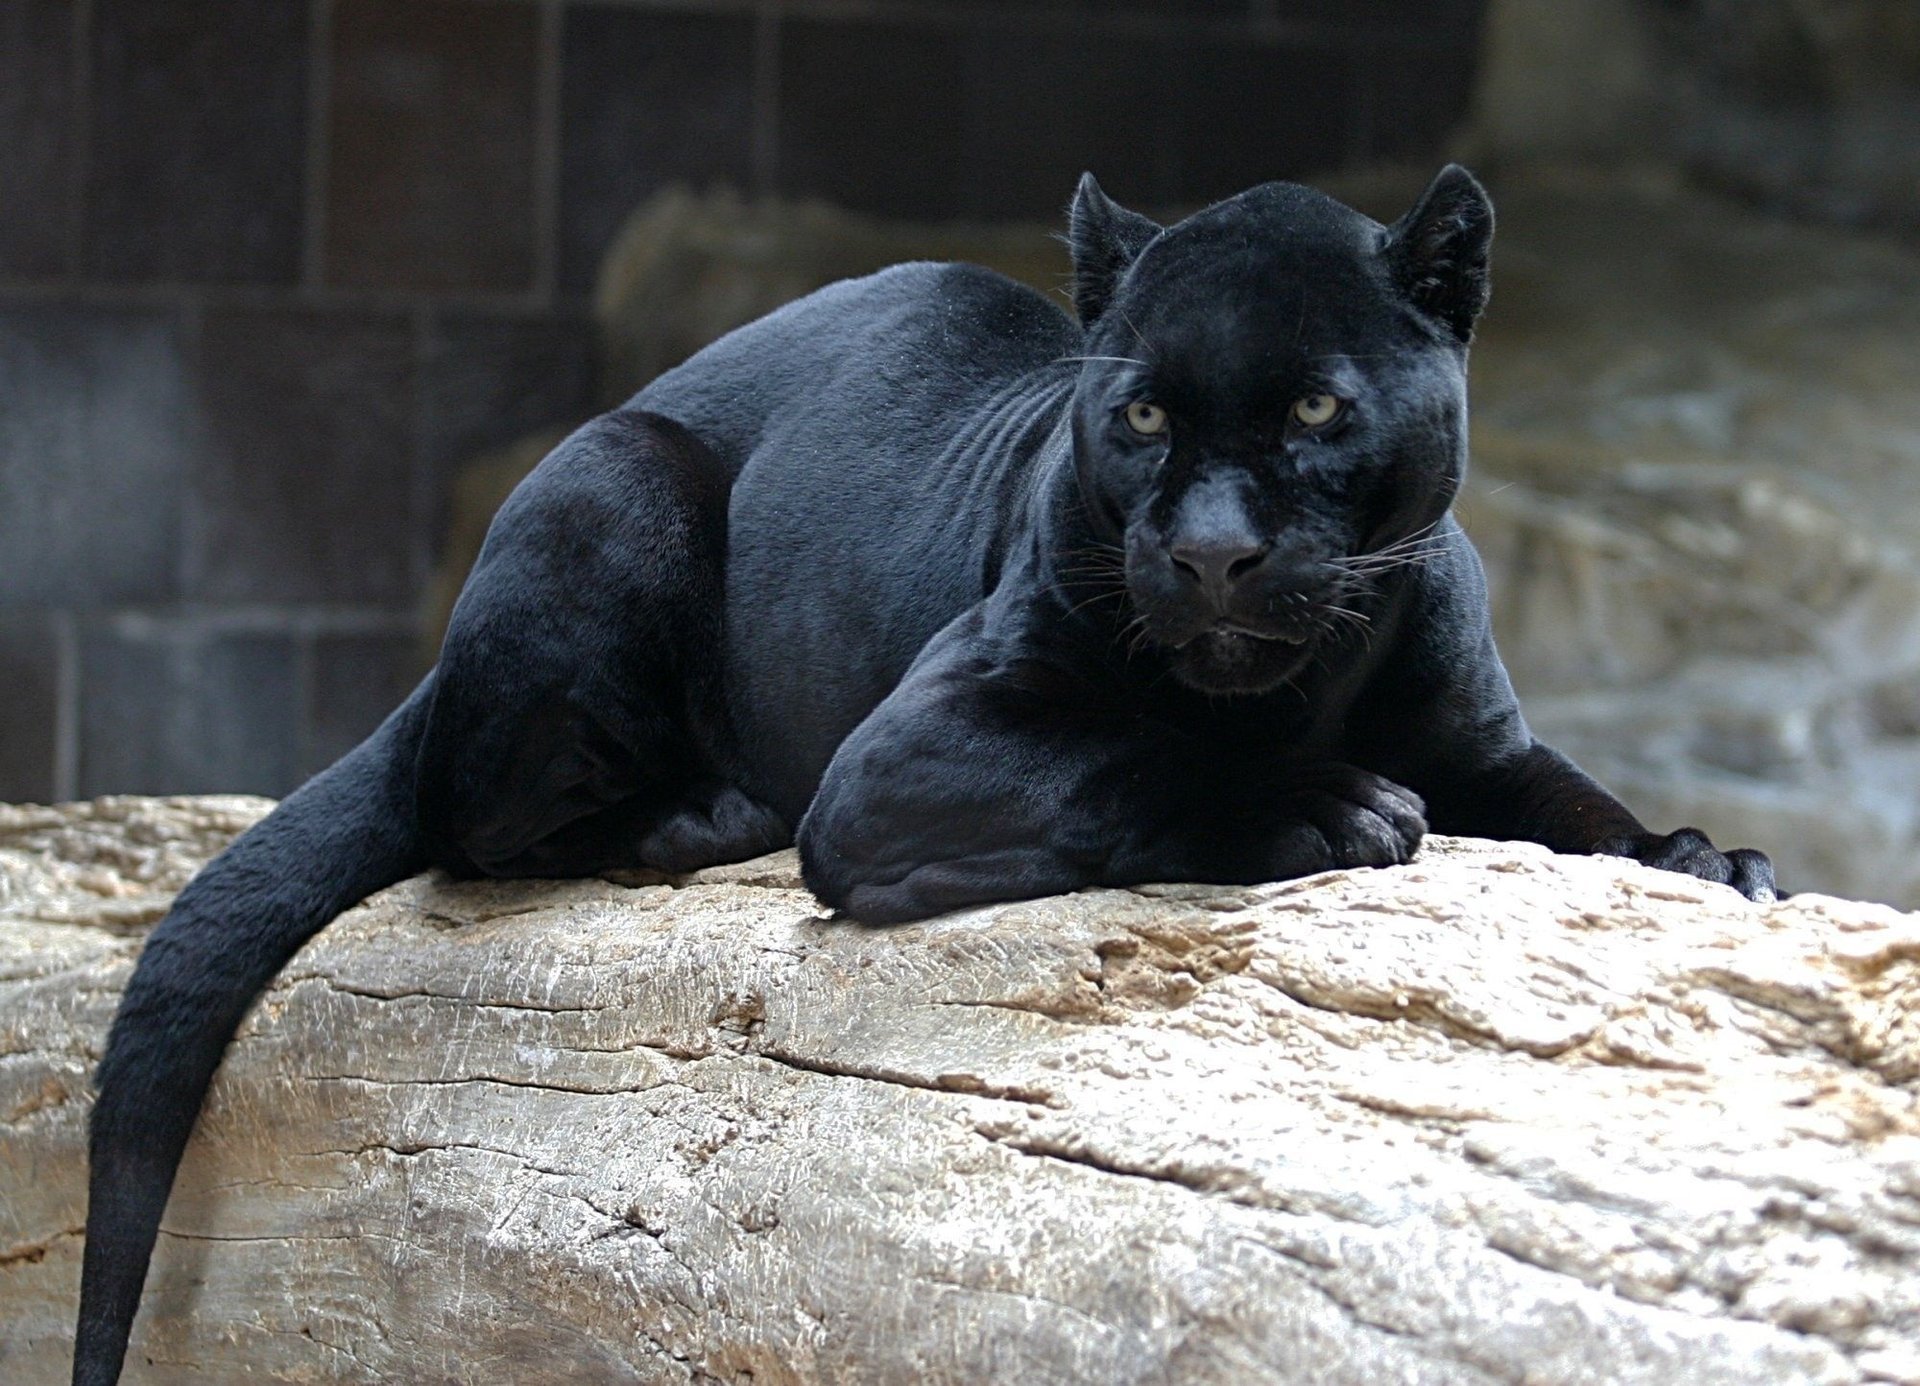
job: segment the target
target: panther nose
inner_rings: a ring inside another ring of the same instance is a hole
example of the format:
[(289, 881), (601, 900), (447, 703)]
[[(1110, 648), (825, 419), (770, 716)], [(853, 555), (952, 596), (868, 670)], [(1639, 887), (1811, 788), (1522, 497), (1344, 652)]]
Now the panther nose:
[(1168, 552), (1174, 566), (1186, 576), (1196, 581), (1216, 600), (1224, 599), (1239, 582), (1259, 567), (1269, 551), (1270, 545), (1241, 538), (1214, 539), (1185, 541), (1169, 546)]

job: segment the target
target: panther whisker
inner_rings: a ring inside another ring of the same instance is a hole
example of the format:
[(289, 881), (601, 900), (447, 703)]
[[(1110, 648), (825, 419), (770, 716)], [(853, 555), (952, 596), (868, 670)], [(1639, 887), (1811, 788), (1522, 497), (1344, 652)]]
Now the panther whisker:
[(1088, 607), (1100, 601), (1115, 597), (1125, 597), (1125, 588), (1121, 588), (1098, 593), (1072, 606), (1065, 614), (1071, 616)]
[(1157, 356), (1157, 352), (1124, 309), (1118, 304), (1113, 304), (1114, 309), (1132, 332), (1150, 358)]
[(1392, 547), (1351, 556), (1353, 561), (1395, 561), (1409, 556), (1428, 557), (1438, 556), (1448, 551), (1445, 545), (1434, 543)]
[(1422, 349), (1401, 349), (1383, 352), (1365, 353), (1335, 352), (1309, 356), (1304, 359), (1311, 361), (1348, 360), (1352, 361), (1397, 359), (1424, 354)]
[(1442, 553), (1447, 551), (1446, 545), (1424, 535), (1388, 546), (1351, 555), (1354, 560), (1398, 557), (1410, 553)]
[(1319, 617), (1318, 626), (1326, 635), (1337, 637), (1348, 631), (1358, 632), (1364, 648), (1370, 649), (1373, 631), (1371, 618), (1362, 613), (1348, 608), (1324, 604), (1316, 612)]
[(1084, 579), (1071, 582), (1064, 582), (1058, 585), (1064, 593), (1074, 594), (1091, 590), (1097, 596), (1105, 596), (1124, 593), (1124, 587), (1107, 581), (1090, 579)]
[(1431, 537), (1439, 522), (1436, 520), (1392, 543), (1371, 552), (1386, 553), (1423, 542)]
[(1368, 574), (1390, 571), (1398, 568), (1426, 566), (1442, 554), (1444, 550), (1418, 550), (1392, 555), (1372, 555), (1360, 556), (1350, 559), (1327, 562), (1326, 566), (1349, 572)]
[(1433, 539), (1431, 535), (1437, 521), (1394, 542), (1372, 550), (1323, 562), (1322, 566), (1365, 580), (1402, 568), (1424, 566), (1448, 551), (1447, 541)]
[(1426, 557), (1437, 556), (1448, 551), (1446, 546), (1438, 543), (1397, 546), (1352, 556), (1357, 561), (1398, 559), (1411, 555)]
[(1143, 649), (1150, 636), (1145, 615), (1137, 614), (1122, 627), (1115, 637), (1116, 641), (1124, 637), (1128, 640), (1124, 658), (1130, 661)]
[(1435, 519), (1425, 525), (1391, 544), (1382, 547), (1391, 548), (1398, 544), (1410, 543), (1430, 535), (1438, 526), (1439, 520)]

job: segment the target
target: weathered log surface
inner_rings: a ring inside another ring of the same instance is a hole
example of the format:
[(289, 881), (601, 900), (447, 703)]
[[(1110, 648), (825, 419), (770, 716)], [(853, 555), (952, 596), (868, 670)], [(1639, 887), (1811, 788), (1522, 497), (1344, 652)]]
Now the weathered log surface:
[[(1441, 839), (1410, 866), (1251, 889), (1176, 887), (1086, 893), (877, 931), (824, 919), (783, 856), (670, 885), (405, 883), (341, 918), (298, 957), (232, 1048), (174, 1196), (130, 1356), (130, 1381), (1230, 1383), (1920, 1382), (1920, 917), (1810, 895), (1767, 908), (1673, 875), (1521, 847)], [(87, 1076), (144, 927), (196, 864), (264, 807), (258, 800), (126, 800), (0, 811), (0, 1380), (63, 1381), (79, 1264)]]

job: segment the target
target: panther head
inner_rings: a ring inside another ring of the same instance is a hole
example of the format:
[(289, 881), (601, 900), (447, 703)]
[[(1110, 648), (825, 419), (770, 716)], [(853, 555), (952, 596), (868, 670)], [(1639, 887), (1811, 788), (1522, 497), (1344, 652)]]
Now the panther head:
[(1124, 583), (1141, 637), (1168, 652), (1177, 679), (1208, 694), (1263, 693), (1289, 680), (1322, 646), (1369, 621), (1368, 606), (1395, 554), (1411, 554), (1451, 504), (1466, 468), (1466, 348), (1487, 295), (1492, 205), (1468, 171), (1449, 165), (1402, 219), (1387, 227), (1323, 194), (1291, 183), (1266, 183), (1165, 228), (1112, 202), (1089, 175), (1082, 179), (1070, 214), (1076, 305), (1084, 328), (1085, 358), (1072, 406), (1075, 468), (1085, 508), (1105, 541), (1124, 552)]

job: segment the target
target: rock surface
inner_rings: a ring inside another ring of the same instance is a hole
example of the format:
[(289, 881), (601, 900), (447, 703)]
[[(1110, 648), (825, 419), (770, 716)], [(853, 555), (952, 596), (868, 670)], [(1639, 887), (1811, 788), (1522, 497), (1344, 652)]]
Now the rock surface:
[(1070, 312), (1071, 257), (1052, 229), (1020, 224), (913, 223), (884, 220), (813, 201), (747, 200), (724, 190), (699, 195), (672, 187), (643, 204), (629, 217), (603, 260), (596, 287), (594, 312), (606, 365), (605, 403), (615, 407), (641, 385), (734, 328), (832, 282), (913, 260), (964, 261), (988, 265), (1041, 291)]
[(1920, 255), (1864, 237), (1774, 223), (1657, 174), (1600, 176), (1537, 169), (1500, 183), (1495, 299), (1473, 353), (1475, 481), (1459, 510), (1488, 563), (1497, 635), (1531, 722), (1662, 830), (1687, 822), (1774, 855), (1785, 885), (1920, 906), (1920, 393)]
[(1472, 122), (1456, 138), (1476, 166), (1547, 157), (1603, 162), (1659, 154), (1688, 168), (1699, 181), (1807, 220), (1888, 228), (1909, 235), (1920, 228), (1920, 7), (1907, 0), (1568, 0), (1488, 0)]
[[(441, 1381), (1247, 1383), (1920, 1382), (1920, 917), (1817, 896), (1761, 907), (1720, 888), (1614, 861), (1556, 857), (1532, 847), (1437, 839), (1411, 865), (1243, 890), (1183, 886), (1095, 891), (875, 931), (824, 918), (783, 855), (666, 884), (405, 882), (339, 919), (294, 960), (231, 1049), (175, 1192), (134, 1340), (129, 1380)], [(259, 800), (124, 800), (0, 811), (0, 1379), (62, 1382), (80, 1255), (87, 1076), (144, 927), (198, 862), (265, 807)]]

